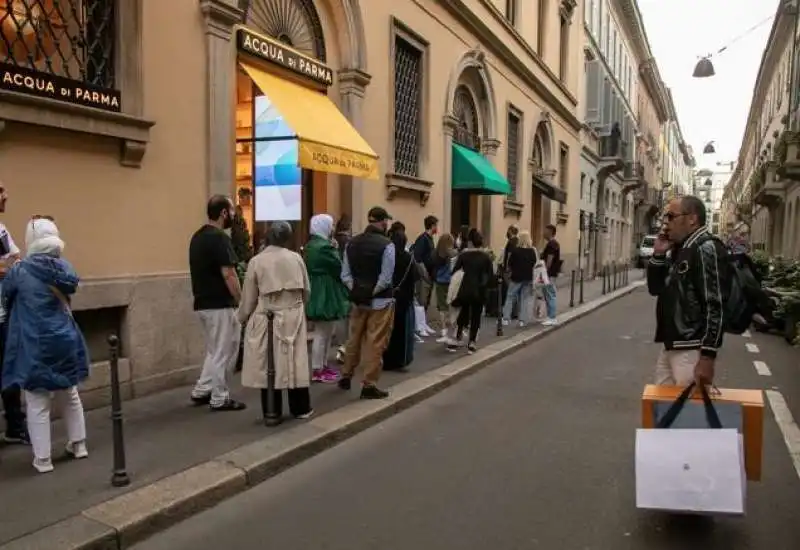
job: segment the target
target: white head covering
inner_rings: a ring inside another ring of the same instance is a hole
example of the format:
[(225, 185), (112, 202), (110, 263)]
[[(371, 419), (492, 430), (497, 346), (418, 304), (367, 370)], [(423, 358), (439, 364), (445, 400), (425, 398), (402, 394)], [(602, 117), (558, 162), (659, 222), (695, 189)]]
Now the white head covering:
[(25, 239), (27, 252), (28, 255), (39, 254), (48, 254), (56, 256), (60, 256), (66, 244), (61, 240), (59, 231), (55, 223), (47, 219), (40, 218), (31, 220), (26, 227)]
[(334, 226), (334, 221), (333, 217), (327, 214), (319, 214), (313, 216), (310, 221), (310, 233), (327, 239), (331, 237)]

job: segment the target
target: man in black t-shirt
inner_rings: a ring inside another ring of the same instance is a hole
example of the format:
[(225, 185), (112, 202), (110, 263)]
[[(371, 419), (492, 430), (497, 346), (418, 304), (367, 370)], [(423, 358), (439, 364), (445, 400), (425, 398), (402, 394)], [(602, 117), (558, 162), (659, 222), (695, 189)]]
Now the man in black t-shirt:
[(548, 326), (557, 324), (556, 291), (556, 279), (561, 269), (560, 245), (555, 238), (557, 228), (553, 225), (547, 225), (545, 229), (545, 238), (547, 243), (542, 253), (542, 259), (545, 263), (550, 281), (544, 288), (544, 295), (547, 307), (547, 319), (541, 324)]
[(227, 411), (242, 410), (246, 408), (243, 403), (231, 399), (227, 383), (229, 374), (235, 366), (241, 335), (241, 326), (236, 316), (236, 308), (240, 299), (241, 291), (236, 269), (237, 259), (233, 249), (231, 238), (224, 231), (232, 226), (235, 210), (230, 198), (216, 194), (209, 201), (207, 207), (208, 222), (193, 235), (189, 248), (189, 258), (194, 307), (202, 324), (206, 340), (206, 353), (201, 374), (191, 393), (191, 400), (199, 405), (209, 404), (212, 411)]

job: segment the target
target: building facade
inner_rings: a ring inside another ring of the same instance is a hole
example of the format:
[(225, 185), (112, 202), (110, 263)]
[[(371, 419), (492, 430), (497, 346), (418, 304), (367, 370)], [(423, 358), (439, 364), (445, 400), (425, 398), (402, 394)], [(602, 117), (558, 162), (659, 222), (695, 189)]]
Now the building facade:
[(660, 206), (662, 160), (660, 142), (663, 128), (672, 115), (667, 105), (667, 93), (649, 44), (642, 19), (636, 3), (630, 0), (587, 0), (585, 7), (585, 34), (584, 57), (585, 99), (583, 145), (585, 159), (583, 169), (592, 189), (596, 188), (592, 204), (586, 206), (589, 219), (587, 257), (597, 271), (603, 265), (613, 262), (627, 262), (633, 257), (636, 245), (643, 235), (649, 232)]
[(579, 61), (582, 4), (574, 0), (454, 0), (447, 2), (367, 2), (363, 0), (173, 0), (165, 3), (140, 0), (62, 1), (54, 10), (51, 0), (20, 0), (0, 9), (5, 48), (0, 48), (0, 127), (3, 131), (0, 176), (11, 196), (4, 222), (20, 242), (26, 220), (34, 213), (54, 215), (68, 244), (67, 254), (84, 279), (74, 302), (75, 316), (87, 336), (94, 363), (86, 392), (88, 404), (104, 402), (108, 387), (108, 334), (121, 335), (123, 389), (127, 397), (182, 384), (194, 379), (205, 346), (193, 314), (187, 262), (188, 238), (203, 223), (207, 198), (214, 193), (233, 195), (255, 236), (263, 234), (266, 221), (281, 216), (291, 219), (302, 236), (312, 213), (350, 214), (356, 232), (364, 227), (367, 208), (381, 203), (415, 235), (427, 214), (438, 215), (443, 231), (468, 225), (482, 229), (495, 252), (501, 249), (508, 224), (530, 230), (540, 247), (545, 224), (556, 223), (567, 270), (578, 258), (581, 148), (578, 91), (583, 68)]
[(770, 254), (798, 258), (800, 254), (800, 162), (797, 155), (800, 150), (800, 119), (798, 115), (798, 45), (798, 8), (782, 4), (778, 8), (762, 58), (754, 89), (737, 165), (724, 193), (725, 198), (726, 228), (749, 233), (752, 248), (765, 251)]

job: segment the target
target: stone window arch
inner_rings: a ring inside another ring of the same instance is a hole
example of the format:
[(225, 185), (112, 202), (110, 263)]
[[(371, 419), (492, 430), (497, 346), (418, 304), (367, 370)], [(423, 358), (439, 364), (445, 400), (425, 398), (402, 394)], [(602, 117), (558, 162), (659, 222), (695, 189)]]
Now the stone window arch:
[(309, 56), (324, 62), (326, 61), (326, 51), (324, 35), (321, 20), (312, 0), (240, 0), (240, 6), (245, 14), (245, 24)]
[(530, 159), (532, 167), (542, 173), (551, 171), (553, 162), (553, 132), (549, 120), (549, 115), (545, 112), (536, 124), (535, 128), (531, 155)]
[(460, 59), (450, 76), (446, 100), (446, 112), (453, 126), (453, 141), (458, 144), (485, 153), (485, 148), (496, 141), (496, 106), (494, 90), (489, 71), (485, 64), (485, 55), (481, 50), (476, 49), (468, 52)]

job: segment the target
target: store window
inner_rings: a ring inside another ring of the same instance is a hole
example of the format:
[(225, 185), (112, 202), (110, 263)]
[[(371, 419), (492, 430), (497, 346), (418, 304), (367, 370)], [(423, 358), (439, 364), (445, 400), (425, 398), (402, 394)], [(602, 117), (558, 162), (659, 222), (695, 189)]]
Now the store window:
[(115, 88), (115, 60), (116, 17), (115, 0), (6, 0), (6, 7), (0, 7), (0, 62), (18, 67), (22, 67), (87, 83), (105, 88)]
[(395, 38), (394, 59), (394, 172), (401, 175), (420, 177), (422, 103), (423, 51), (402, 37), (398, 36)]
[(508, 113), (507, 122), (507, 172), (506, 176), (511, 188), (511, 193), (509, 198), (516, 199), (518, 195), (519, 163), (520, 138), (521, 140), (520, 129), (521, 115), (515, 108), (510, 108)]

